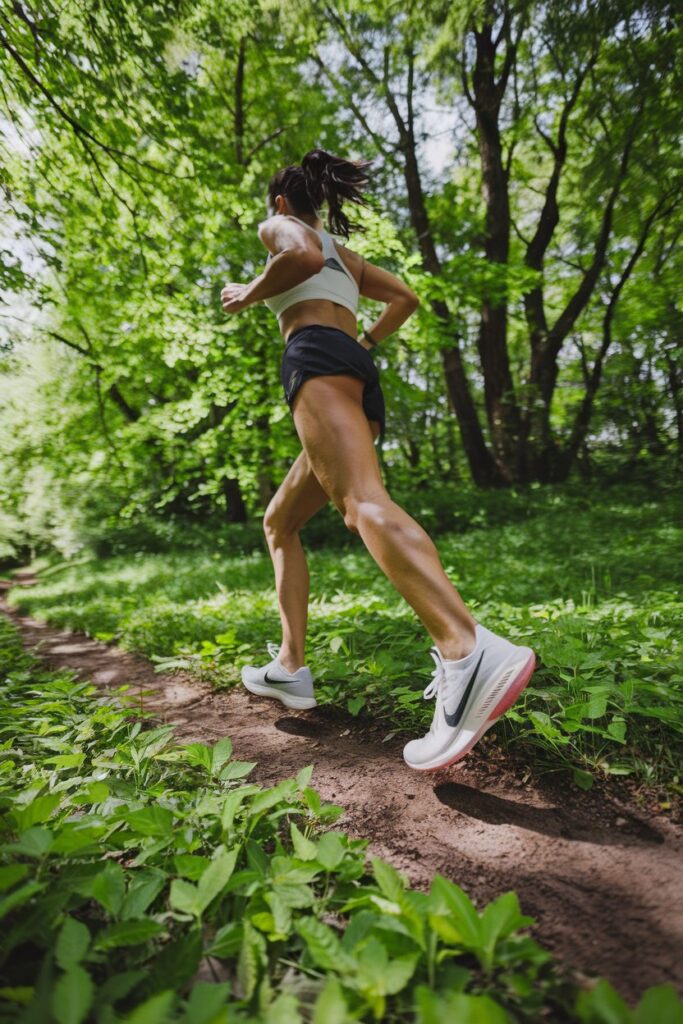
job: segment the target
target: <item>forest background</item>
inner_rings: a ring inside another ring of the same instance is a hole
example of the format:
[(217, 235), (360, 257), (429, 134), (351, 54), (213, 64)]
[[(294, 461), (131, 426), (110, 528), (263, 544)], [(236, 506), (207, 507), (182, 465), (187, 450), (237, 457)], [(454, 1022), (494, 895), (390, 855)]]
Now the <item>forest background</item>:
[[(294, 2), (99, 4), (7, 8), (0, 23), (3, 75), (3, 227), (0, 342), (0, 557), (22, 557), (49, 548), (69, 557), (86, 544), (103, 553), (127, 546), (182, 543), (192, 523), (215, 528), (258, 520), (300, 446), (278, 382), (282, 340), (265, 305), (226, 318), (218, 296), (225, 280), (247, 281), (261, 271), (266, 253), (256, 235), (270, 175), (316, 145), (348, 157), (374, 159), (369, 208), (355, 211), (362, 226), (348, 244), (406, 279), (423, 300), (420, 309), (377, 353), (388, 407), (388, 436), (380, 456), (387, 486), (433, 529), (449, 529), (492, 501), (484, 491), (525, 492), (570, 479), (665, 481), (680, 467), (683, 433), (681, 394), (681, 265), (680, 28), (669, 3), (488, 3), (482, 4), (310, 3)], [(310, 530), (342, 537), (338, 514), (330, 506)], [(358, 320), (371, 323), (378, 305), (362, 298)]]

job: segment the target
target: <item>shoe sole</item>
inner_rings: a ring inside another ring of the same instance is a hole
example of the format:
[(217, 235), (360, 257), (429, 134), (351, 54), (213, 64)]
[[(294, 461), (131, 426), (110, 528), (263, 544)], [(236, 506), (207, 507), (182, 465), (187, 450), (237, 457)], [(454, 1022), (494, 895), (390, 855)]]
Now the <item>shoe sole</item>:
[(536, 655), (532, 650), (528, 659), (509, 685), (503, 695), (465, 747), (451, 757), (446, 750), (437, 764), (419, 765), (405, 761), (412, 769), (428, 772), (438, 771), (455, 763), (466, 756), (486, 732), (517, 700), (529, 682), (536, 668)]
[(313, 698), (301, 697), (274, 690), (270, 687), (264, 686), (257, 683), (252, 683), (242, 680), (243, 684), (248, 691), (254, 695), (266, 697), (278, 700), (288, 707), (294, 709), (302, 710), (311, 709), (317, 706), (317, 701)]

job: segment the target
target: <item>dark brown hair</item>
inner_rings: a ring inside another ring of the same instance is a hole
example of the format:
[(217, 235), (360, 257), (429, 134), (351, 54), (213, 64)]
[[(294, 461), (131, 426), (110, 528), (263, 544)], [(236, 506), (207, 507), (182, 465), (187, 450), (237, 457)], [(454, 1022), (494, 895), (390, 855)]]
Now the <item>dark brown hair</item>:
[(368, 182), (366, 168), (374, 161), (370, 160), (353, 161), (338, 157), (318, 148), (305, 153), (300, 165), (290, 165), (278, 171), (272, 178), (268, 187), (268, 202), (271, 210), (275, 211), (275, 196), (282, 194), (297, 214), (318, 214), (318, 210), (325, 201), (328, 205), (328, 229), (331, 233), (348, 238), (351, 230), (363, 230), (362, 226), (350, 221), (342, 209), (342, 202), (346, 200), (366, 207), (370, 205), (361, 192)]

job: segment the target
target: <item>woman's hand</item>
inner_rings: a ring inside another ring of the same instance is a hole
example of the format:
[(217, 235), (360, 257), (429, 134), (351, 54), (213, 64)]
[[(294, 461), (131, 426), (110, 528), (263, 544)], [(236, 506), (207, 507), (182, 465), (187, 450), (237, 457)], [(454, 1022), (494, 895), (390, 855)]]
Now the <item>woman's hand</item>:
[(247, 293), (249, 286), (241, 283), (227, 283), (221, 291), (222, 308), (225, 313), (236, 313), (246, 308), (250, 303)]

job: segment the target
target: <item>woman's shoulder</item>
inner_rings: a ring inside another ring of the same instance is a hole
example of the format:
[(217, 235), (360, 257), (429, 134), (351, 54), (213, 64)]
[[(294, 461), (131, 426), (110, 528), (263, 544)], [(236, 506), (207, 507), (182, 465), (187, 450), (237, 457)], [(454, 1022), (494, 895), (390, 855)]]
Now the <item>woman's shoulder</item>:
[(306, 248), (320, 250), (322, 244), (319, 232), (299, 219), (291, 215), (274, 215), (259, 223), (257, 231), (259, 239), (271, 255), (276, 255), (295, 239), (299, 241), (305, 240)]

